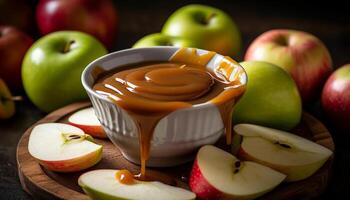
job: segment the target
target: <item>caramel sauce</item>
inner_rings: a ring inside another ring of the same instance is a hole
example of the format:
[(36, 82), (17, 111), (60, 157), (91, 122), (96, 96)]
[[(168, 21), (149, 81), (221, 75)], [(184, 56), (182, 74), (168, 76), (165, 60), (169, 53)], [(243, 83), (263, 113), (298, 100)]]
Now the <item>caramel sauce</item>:
[(135, 183), (135, 180), (133, 175), (130, 171), (126, 170), (118, 170), (115, 175), (115, 177), (120, 183), (130, 185)]
[[(214, 52), (209, 52), (198, 56), (196, 49), (188, 49), (184, 48), (177, 51), (168, 62), (141, 63), (105, 73), (97, 81), (93, 88), (97, 93), (108, 96), (111, 100), (126, 111), (132, 118), (135, 122), (138, 128), (139, 136), (141, 163), (141, 174), (135, 178), (146, 180), (146, 162), (149, 157), (150, 144), (155, 127), (159, 121), (173, 111), (184, 108), (203, 103), (213, 103), (218, 107), (225, 126), (227, 143), (230, 144), (232, 139), (232, 118), (233, 106), (246, 89), (237, 76), (245, 72), (242, 71), (233, 73), (234, 70), (243, 70), (235, 66), (237, 63), (226, 56), (212, 72), (206, 69), (206, 64), (212, 59), (215, 54)], [(234, 73), (235, 77), (231, 77)]]

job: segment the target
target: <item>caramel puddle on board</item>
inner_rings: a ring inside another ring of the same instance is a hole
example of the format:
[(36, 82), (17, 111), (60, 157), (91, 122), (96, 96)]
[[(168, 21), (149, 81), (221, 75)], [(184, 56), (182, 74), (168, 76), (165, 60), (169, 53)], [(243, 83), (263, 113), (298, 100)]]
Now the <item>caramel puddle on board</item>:
[(168, 62), (158, 64), (150, 65), (141, 64), (132, 66), (128, 69), (110, 73), (103, 77), (94, 86), (94, 90), (98, 93), (106, 95), (115, 103), (124, 109), (136, 123), (139, 135), (141, 166), (141, 173), (134, 178), (144, 180), (149, 180), (146, 175), (146, 162), (149, 157), (150, 145), (155, 127), (162, 118), (174, 111), (183, 108), (187, 108), (200, 103), (210, 102), (218, 106), (225, 126), (226, 132), (227, 143), (230, 144), (232, 139), (232, 123), (231, 116), (234, 104), (243, 93), (244, 89), (239, 81), (231, 81), (238, 77), (231, 77), (235, 66), (228, 58), (224, 59), (215, 70), (215, 74), (210, 74), (206, 68), (207, 63), (212, 59), (215, 54), (214, 52), (208, 52), (199, 56), (196, 49), (190, 49), (182, 48), (177, 51)]

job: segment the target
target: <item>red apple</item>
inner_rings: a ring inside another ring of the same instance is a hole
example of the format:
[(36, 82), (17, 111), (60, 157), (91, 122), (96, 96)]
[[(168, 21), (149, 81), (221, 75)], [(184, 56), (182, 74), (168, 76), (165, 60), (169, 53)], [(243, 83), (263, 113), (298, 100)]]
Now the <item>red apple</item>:
[(4, 79), (7, 84), (11, 90), (16, 90), (20, 89), (22, 85), (21, 74), (21, 67), (24, 56), (27, 51), (33, 42), (32, 38), (27, 35), (19, 30), (13, 27), (9, 26), (0, 26), (0, 58), (1, 62), (0, 67), (0, 78)]
[(99, 121), (95, 114), (95, 113), (92, 107), (90, 107), (78, 111), (72, 114), (68, 119), (68, 123), (83, 130), (86, 133), (94, 137), (103, 138), (107, 138), (106, 134)]
[(29, 34), (34, 34), (36, 28), (34, 20), (34, 13), (30, 5), (30, 1), (26, 0), (0, 0), (0, 24), (5, 25), (3, 24), (14, 26)]
[(51, 32), (62, 30), (76, 30), (88, 33), (94, 36), (108, 47), (112, 47), (116, 35), (117, 27), (117, 12), (111, 0), (40, 0), (36, 12), (37, 21), (39, 29), (42, 34), (47, 34)]
[(350, 72), (350, 64), (348, 64), (338, 69), (330, 76), (325, 85), (323, 89), (322, 96), (322, 105), (324, 109), (338, 126), (345, 129), (346, 131), (350, 131)]
[(273, 189), (285, 179), (286, 175), (254, 162), (246, 161), (241, 161), (239, 160), (231, 154), (211, 145), (206, 145), (199, 150), (191, 172), (189, 183), (191, 190), (196, 194), (199, 199), (253, 199), (258, 197)]
[(303, 101), (306, 104), (311, 102), (317, 96), (321, 86), (332, 71), (332, 60), (328, 51), (324, 44), (317, 38), (309, 33), (293, 30), (278, 30), (271, 30), (264, 33), (254, 40), (248, 49), (245, 56), (245, 60), (257, 60), (270, 62), (279, 66), (291, 74), (297, 85)]

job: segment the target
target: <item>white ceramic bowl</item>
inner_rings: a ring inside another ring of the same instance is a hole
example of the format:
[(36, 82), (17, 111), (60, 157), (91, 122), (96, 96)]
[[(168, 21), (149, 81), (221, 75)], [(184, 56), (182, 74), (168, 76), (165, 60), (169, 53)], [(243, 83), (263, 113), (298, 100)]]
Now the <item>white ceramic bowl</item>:
[[(151, 142), (150, 156), (146, 166), (157, 167), (171, 166), (187, 162), (193, 158), (195, 150), (203, 145), (215, 143), (223, 133), (224, 127), (218, 108), (214, 104), (208, 103), (204, 103), (189, 108), (176, 110), (165, 117), (160, 121), (156, 127)], [(111, 141), (120, 149), (124, 157), (130, 161), (139, 164), (140, 162), (138, 132), (135, 124), (129, 115), (122, 109), (110, 101), (106, 96), (96, 93), (92, 88), (95, 82), (92, 72), (95, 67), (98, 66), (106, 70), (114, 69), (124, 65), (149, 61), (168, 61), (170, 58), (179, 48), (175, 47), (152, 47), (148, 48), (128, 49), (108, 54), (94, 61), (87, 66), (82, 75), (82, 83), (90, 98), (96, 114)], [(224, 57), (217, 53), (208, 64), (208, 69), (213, 69)], [(246, 74), (243, 72), (239, 77), (244, 85), (247, 80)], [(208, 51), (202, 50), (198, 50), (199, 55)]]

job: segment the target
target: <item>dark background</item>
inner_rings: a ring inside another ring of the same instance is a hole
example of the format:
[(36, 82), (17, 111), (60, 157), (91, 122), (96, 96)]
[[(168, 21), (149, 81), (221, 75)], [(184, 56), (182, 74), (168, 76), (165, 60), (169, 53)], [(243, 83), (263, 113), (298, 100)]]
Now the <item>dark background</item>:
[[(253, 1), (249, 0), (243, 1), (176, 1), (164, 0), (142, 1), (121, 1), (114, 1), (119, 13), (119, 31), (114, 50), (128, 48), (144, 35), (160, 31), (168, 16), (179, 7), (192, 3), (199, 3), (214, 6), (223, 10), (232, 16), (242, 33), (243, 39), (243, 51), (242, 56), (250, 43), (256, 37), (267, 30), (279, 28), (297, 29), (312, 33), (322, 40), (328, 48), (332, 56), (335, 68), (350, 62), (350, 17), (349, 6), (344, 2), (338, 1), (316, 2), (310, 1), (306, 2), (298, 1)], [(0, 199), (14, 200), (19, 199), (32, 199), (21, 188), (17, 175), (17, 171), (15, 153), (18, 140), (27, 128), (45, 115), (34, 107), (26, 98), (24, 101), (17, 103), (17, 114), (9, 120), (0, 121)], [(318, 102), (305, 109), (319, 119), (328, 127), (334, 138), (336, 150), (333, 177), (325, 194), (321, 195), (320, 199), (350, 199), (350, 195), (348, 183), (350, 178), (350, 155), (350, 133), (337, 129), (323, 113), (320, 106)], [(27, 1), (32, 5), (32, 15), (35, 11), (36, 0)], [(39, 37), (35, 29), (35, 23), (33, 23), (33, 30), (31, 34), (35, 38)], [(13, 10), (14, 16), (17, 11)]]

